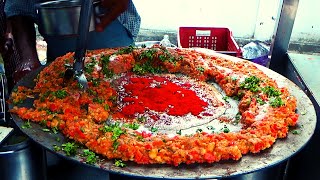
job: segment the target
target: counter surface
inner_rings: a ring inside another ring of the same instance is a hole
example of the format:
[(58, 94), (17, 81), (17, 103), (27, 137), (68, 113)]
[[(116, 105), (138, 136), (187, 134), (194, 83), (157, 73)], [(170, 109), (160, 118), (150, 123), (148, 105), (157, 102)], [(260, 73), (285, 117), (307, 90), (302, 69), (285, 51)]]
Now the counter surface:
[(305, 84), (309, 90), (311, 94), (315, 99), (319, 106), (320, 104), (320, 55), (309, 55), (305, 54), (289, 53), (290, 61), (291, 59), (292, 63), (302, 79), (302, 80)]

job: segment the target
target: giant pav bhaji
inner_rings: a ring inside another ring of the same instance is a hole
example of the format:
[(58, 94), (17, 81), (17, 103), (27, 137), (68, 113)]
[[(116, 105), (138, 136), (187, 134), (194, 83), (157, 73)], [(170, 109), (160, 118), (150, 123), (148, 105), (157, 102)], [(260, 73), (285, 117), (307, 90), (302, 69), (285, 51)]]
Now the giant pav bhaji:
[[(287, 88), (278, 86), (275, 80), (269, 77), (254, 64), (244, 60), (237, 60), (220, 57), (192, 49), (176, 48), (167, 48), (159, 46), (148, 48), (138, 48), (130, 46), (129, 47), (88, 51), (85, 60), (85, 74), (89, 82), (89, 88), (84, 92), (76, 80), (66, 83), (63, 79), (66, 68), (74, 63), (73, 53), (69, 53), (57, 59), (42, 70), (35, 80), (37, 84), (32, 89), (21, 86), (17, 87), (11, 95), (10, 102), (16, 105), (10, 110), (24, 120), (42, 124), (49, 129), (57, 130), (70, 139), (87, 147), (90, 151), (98, 154), (108, 159), (118, 159), (124, 161), (133, 161), (138, 164), (168, 164), (176, 166), (180, 164), (203, 163), (212, 163), (224, 160), (238, 160), (244, 155), (250, 153), (258, 153), (270, 147), (275, 143), (277, 138), (286, 138), (290, 126), (295, 126), (299, 116), (295, 112), (297, 105), (296, 98), (290, 95)], [(32, 108), (17, 106), (27, 98), (34, 98), (34, 103)]]

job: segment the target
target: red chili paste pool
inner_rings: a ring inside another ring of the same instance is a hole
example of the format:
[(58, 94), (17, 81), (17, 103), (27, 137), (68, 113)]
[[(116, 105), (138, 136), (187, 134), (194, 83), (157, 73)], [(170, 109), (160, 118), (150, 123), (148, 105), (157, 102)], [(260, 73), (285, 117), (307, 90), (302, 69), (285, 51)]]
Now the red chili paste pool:
[(169, 115), (176, 116), (182, 116), (190, 113), (195, 116), (199, 115), (204, 109), (209, 104), (200, 98), (199, 98), (195, 92), (189, 89), (191, 85), (187, 83), (180, 84), (172, 82), (168, 79), (163, 77), (155, 76), (150, 77), (133, 77), (129, 78), (128, 84), (124, 85), (125, 93), (127, 96), (123, 97), (122, 101), (127, 104), (122, 109), (121, 113), (126, 116), (131, 117), (138, 113), (142, 114), (147, 110), (151, 110), (159, 112), (165, 112)]

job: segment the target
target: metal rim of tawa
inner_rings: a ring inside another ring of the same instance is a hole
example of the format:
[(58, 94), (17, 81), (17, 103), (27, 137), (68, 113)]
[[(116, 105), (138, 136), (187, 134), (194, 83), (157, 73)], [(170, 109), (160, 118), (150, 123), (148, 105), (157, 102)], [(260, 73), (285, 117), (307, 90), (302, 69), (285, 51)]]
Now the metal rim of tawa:
[[(259, 65), (255, 65), (261, 70), (269, 76), (277, 81), (279, 87), (287, 87), (292, 95), (296, 97), (298, 101), (297, 106), (297, 112), (299, 115), (298, 125), (294, 129), (298, 129), (302, 132), (298, 135), (289, 132), (287, 138), (277, 140), (273, 146), (257, 154), (249, 154), (245, 155), (238, 161), (222, 161), (217, 163), (207, 164), (195, 164), (187, 165), (183, 164), (176, 167), (168, 165), (140, 165), (133, 162), (128, 162), (126, 167), (122, 168), (113, 165), (114, 161), (99, 157), (99, 163), (92, 165), (85, 164), (84, 158), (79, 155), (72, 157), (67, 156), (62, 152), (55, 152), (53, 149), (53, 145), (61, 146), (61, 144), (68, 142), (68, 139), (64, 137), (61, 133), (55, 134), (42, 131), (42, 127), (38, 124), (32, 123), (33, 128), (27, 129), (21, 128), (23, 124), (23, 120), (13, 113), (12, 117), (17, 126), (27, 135), (33, 140), (48, 150), (64, 158), (72, 160), (88, 166), (94, 167), (105, 170), (109, 172), (116, 173), (129, 176), (149, 178), (183, 179), (203, 179), (214, 178), (231, 177), (250, 173), (256, 171), (274, 166), (284, 161), (294, 155), (303, 148), (313, 135), (316, 124), (316, 115), (315, 110), (311, 101), (299, 87), (289, 80), (277, 73), (269, 69)], [(41, 70), (43, 67), (29, 74), (20, 81), (18, 82), (16, 86), (22, 85), (33, 88), (34, 84), (33, 80)], [(226, 55), (219, 54), (209, 50), (197, 49), (200, 51), (205, 53), (237, 61), (244, 61), (241, 59)], [(27, 101), (21, 106), (31, 107), (33, 103)], [(9, 105), (9, 109), (13, 109), (13, 105)], [(60, 143), (55, 139), (60, 138)], [(78, 152), (82, 152), (81, 148)]]

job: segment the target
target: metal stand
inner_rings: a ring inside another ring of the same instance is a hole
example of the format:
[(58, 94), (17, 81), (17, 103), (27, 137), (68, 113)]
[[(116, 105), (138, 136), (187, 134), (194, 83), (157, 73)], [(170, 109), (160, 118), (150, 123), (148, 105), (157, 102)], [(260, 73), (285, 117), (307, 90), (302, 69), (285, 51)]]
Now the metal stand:
[(299, 0), (281, 0), (283, 1), (279, 3), (279, 12), (276, 24), (272, 42), (270, 50), (271, 54), (270, 69), (271, 69), (285, 76), (286, 74), (286, 68), (288, 64), (287, 53), (290, 39), (296, 14), (298, 8)]
[[(280, 4), (280, 9), (271, 47), (271, 57), (270, 68), (286, 77), (298, 85), (309, 97), (313, 103), (317, 114), (317, 124), (315, 132), (309, 143), (295, 156), (289, 159), (284, 176), (284, 180), (298, 179), (311, 180), (316, 179), (320, 179), (320, 175), (318, 167), (318, 163), (320, 160), (319, 151), (320, 153), (320, 147), (319, 143), (320, 139), (320, 122), (319, 118), (320, 114), (320, 110), (319, 105), (315, 99), (306, 82), (292, 62), (289, 54), (288, 53), (288, 48), (291, 35), (296, 14), (299, 2), (299, 0), (283, 0)], [(314, 81), (319, 81), (318, 79), (314, 79)]]

